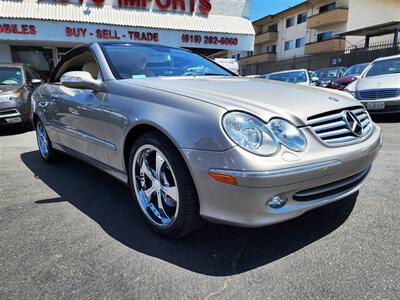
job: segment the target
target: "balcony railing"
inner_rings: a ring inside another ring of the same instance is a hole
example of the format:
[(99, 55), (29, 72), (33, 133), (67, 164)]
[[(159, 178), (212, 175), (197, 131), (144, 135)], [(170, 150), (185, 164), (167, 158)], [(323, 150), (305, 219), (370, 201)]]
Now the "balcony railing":
[(275, 62), (277, 58), (277, 54), (275, 53), (262, 53), (258, 54), (240, 59), (239, 62), (240, 65), (246, 65), (260, 63), (271, 62)]
[(255, 44), (265, 43), (270, 42), (274, 42), (278, 40), (278, 32), (266, 32), (258, 35), (256, 35), (255, 40)]
[(346, 40), (341, 38), (334, 38), (332, 39), (326, 40), (324, 41), (314, 42), (306, 44), (305, 49), (305, 54), (308, 55), (324, 53), (344, 51), (345, 50)]
[(308, 18), (307, 27), (308, 29), (312, 29), (317, 28), (323, 26), (337, 24), (347, 22), (348, 18), (348, 8), (335, 8), (335, 9), (315, 15), (311, 16)]

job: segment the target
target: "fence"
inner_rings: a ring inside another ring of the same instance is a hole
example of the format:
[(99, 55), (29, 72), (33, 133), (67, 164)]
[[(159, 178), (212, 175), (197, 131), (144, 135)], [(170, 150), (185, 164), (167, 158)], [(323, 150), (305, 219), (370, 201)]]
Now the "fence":
[(361, 48), (354, 46), (348, 47), (343, 51), (328, 53), (324, 54), (299, 57), (294, 57), (291, 59), (283, 60), (275, 62), (271, 62), (252, 64), (241, 67), (240, 71), (242, 75), (246, 75), (265, 74), (278, 71), (294, 69), (302, 69), (315, 70), (328, 67), (339, 66), (346, 66), (348, 67), (357, 64), (370, 62), (380, 57), (383, 57), (400, 54), (400, 43), (394, 46), (393, 42), (382, 42), (373, 44), (365, 48)]

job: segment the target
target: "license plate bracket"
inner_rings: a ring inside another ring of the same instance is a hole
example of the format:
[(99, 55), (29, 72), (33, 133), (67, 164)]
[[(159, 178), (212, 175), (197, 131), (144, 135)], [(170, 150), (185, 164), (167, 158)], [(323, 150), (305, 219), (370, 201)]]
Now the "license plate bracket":
[(5, 121), (8, 123), (17, 123), (22, 122), (22, 118), (20, 117), (14, 117), (10, 118), (6, 118)]
[(385, 109), (385, 103), (383, 102), (370, 102), (372, 103), (367, 103), (367, 110), (381, 110)]

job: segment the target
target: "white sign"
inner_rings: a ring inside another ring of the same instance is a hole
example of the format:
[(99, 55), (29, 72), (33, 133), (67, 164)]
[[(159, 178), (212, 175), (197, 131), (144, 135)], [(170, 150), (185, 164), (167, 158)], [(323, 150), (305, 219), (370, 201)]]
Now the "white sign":
[(0, 19), (0, 40), (14, 40), (54, 42), (86, 43), (100, 41), (135, 42), (139, 42), (166, 45), (180, 47), (218, 49), (222, 49), (238, 51), (246, 51), (253, 48), (254, 42), (254, 35), (248, 35), (226, 34), (189, 31), (183, 31), (130, 27), (68, 22), (43, 21), (31, 20)]

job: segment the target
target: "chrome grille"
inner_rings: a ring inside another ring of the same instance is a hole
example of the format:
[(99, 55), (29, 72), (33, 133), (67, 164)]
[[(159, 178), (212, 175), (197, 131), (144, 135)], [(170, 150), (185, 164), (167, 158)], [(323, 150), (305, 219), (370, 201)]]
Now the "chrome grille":
[(399, 97), (400, 95), (400, 89), (393, 88), (395, 89), (376, 89), (370, 90), (358, 91), (356, 94), (356, 99), (361, 100), (374, 100), (392, 98)]
[[(351, 107), (343, 110), (326, 113), (311, 117), (308, 120), (308, 124), (319, 138), (328, 144), (335, 145), (354, 141), (370, 134), (372, 131), (373, 126), (368, 114), (364, 108), (360, 107)], [(351, 127), (345, 116), (350, 112), (358, 120), (362, 128), (359, 128), (361, 132), (355, 132)]]

